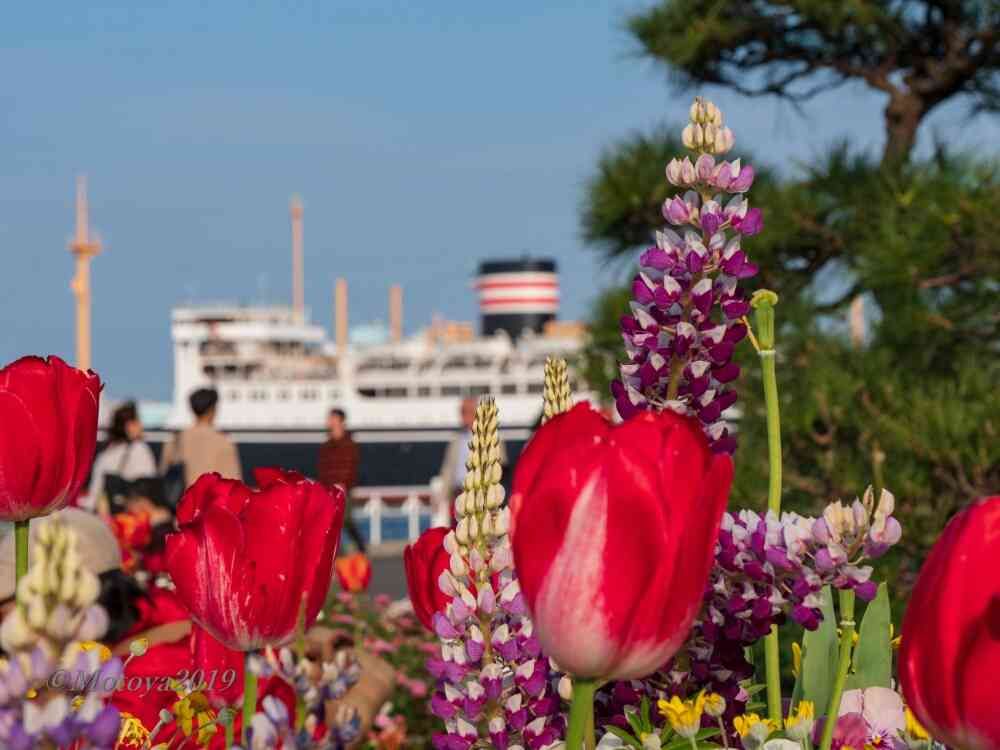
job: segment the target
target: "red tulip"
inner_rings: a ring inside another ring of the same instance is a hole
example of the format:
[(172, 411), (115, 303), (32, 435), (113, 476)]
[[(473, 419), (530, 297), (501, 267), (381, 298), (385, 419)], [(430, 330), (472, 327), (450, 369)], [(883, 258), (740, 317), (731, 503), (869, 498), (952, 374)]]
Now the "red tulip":
[(75, 499), (90, 470), (96, 447), (99, 396), (102, 386), (97, 374), (71, 367), (57, 357), (42, 358), (31, 356), (22, 358), (0, 369), (0, 473), (0, 521), (22, 521), (56, 511)]
[(339, 542), (345, 508), (345, 493), (339, 488), (331, 490), (291, 472), (256, 472), (255, 477), (261, 489), (252, 490), (239, 481), (222, 479), (217, 473), (203, 475), (185, 492), (177, 511), (178, 532), (167, 536), (166, 561), (178, 595), (196, 622), (227, 647), (242, 651), (284, 643), (294, 636), (304, 600), (306, 628), (314, 621), (324, 603), (330, 586), (334, 558)]
[(432, 619), (435, 612), (444, 612), (451, 598), (439, 589), (438, 580), (442, 572), (448, 568), (450, 555), (444, 547), (443, 542), (450, 529), (446, 527), (437, 527), (426, 530), (414, 544), (406, 547), (404, 551), (404, 562), (409, 596), (417, 617), (428, 629), (433, 630)]
[(368, 557), (363, 553), (357, 553), (337, 558), (334, 564), (335, 571), (340, 585), (343, 590), (353, 593), (359, 593), (367, 590), (372, 577), (372, 566)]
[(629, 679), (643, 677), (663, 666), (683, 643), (701, 606), (733, 474), (729, 456), (712, 454), (697, 422), (670, 412), (643, 412), (616, 426), (584, 403), (546, 423), (532, 438), (518, 462), (510, 505), (512, 513), (511, 535), (517, 576), (544, 652), (571, 674), (583, 678)]
[(1000, 714), (996, 707), (992, 687), (1000, 670), (1000, 577), (996, 574), (1000, 563), (1000, 495), (980, 500), (951, 520), (930, 552), (921, 570), (904, 617), (899, 662), (900, 680), (907, 703), (922, 725), (938, 740), (961, 750), (984, 750), (1000, 747)]

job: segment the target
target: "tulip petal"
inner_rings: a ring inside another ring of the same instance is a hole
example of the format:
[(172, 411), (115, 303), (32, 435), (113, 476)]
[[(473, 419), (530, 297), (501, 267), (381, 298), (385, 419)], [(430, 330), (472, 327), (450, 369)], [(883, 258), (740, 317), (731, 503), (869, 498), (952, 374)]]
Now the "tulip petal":
[(4, 425), (0, 431), (0, 517), (17, 522), (35, 516), (30, 503), (37, 478), (42, 472), (41, 438), (26, 405), (18, 395), (8, 391), (0, 390), (0, 424)]

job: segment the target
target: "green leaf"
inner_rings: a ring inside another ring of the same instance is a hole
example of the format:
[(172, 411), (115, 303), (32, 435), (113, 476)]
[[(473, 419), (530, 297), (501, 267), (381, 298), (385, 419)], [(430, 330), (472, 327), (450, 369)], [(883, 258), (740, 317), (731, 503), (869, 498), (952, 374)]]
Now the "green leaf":
[(653, 729), (650, 718), (650, 702), (648, 697), (644, 696), (642, 699), (640, 708), (643, 731), (648, 733), (652, 731)]
[(862, 689), (870, 687), (891, 687), (892, 661), (892, 650), (890, 638), (891, 612), (887, 586), (884, 582), (879, 586), (877, 595), (867, 606), (859, 631), (859, 642), (854, 652), (853, 665), (853, 674), (849, 675), (845, 689)]
[(634, 732), (636, 737), (641, 737), (644, 731), (638, 712), (632, 707), (625, 708), (625, 717)]
[(605, 730), (616, 736), (625, 743), (639, 750), (643, 750), (642, 743), (634, 737), (624, 730), (616, 726), (610, 725), (605, 725)]
[(822, 593), (822, 610), (823, 620), (815, 631), (806, 631), (803, 641), (802, 679), (802, 699), (812, 701), (818, 710), (828, 705), (833, 686), (838, 661), (839, 647), (831, 587), (825, 586)]

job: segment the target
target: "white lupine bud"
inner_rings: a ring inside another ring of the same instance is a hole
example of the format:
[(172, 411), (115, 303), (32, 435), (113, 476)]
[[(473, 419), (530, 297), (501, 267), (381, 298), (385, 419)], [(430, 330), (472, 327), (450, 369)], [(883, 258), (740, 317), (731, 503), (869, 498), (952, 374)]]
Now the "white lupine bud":
[(494, 535), (491, 514), (485, 513), (482, 519), (481, 528), (483, 537), (488, 539)]
[(458, 549), (458, 544), (454, 530), (451, 530), (445, 537), (443, 541), (443, 548), (450, 554), (455, 554)]
[(722, 114), (720, 109), (713, 103), (706, 100), (705, 104), (706, 114), (705, 121), (717, 126), (722, 126)]
[(98, 578), (92, 572), (84, 570), (81, 574), (76, 589), (75, 603), (80, 607), (88, 606), (96, 601), (100, 592), (100, 586)]
[(712, 151), (714, 148), (715, 141), (718, 131), (717, 127), (712, 124), (707, 124), (703, 126), (703, 140), (704, 146), (707, 151)]
[(715, 154), (724, 154), (731, 150), (735, 143), (734, 135), (731, 129), (727, 127), (722, 127), (715, 141)]
[(502, 508), (494, 514), (493, 523), (494, 534), (498, 537), (505, 535), (509, 532), (510, 518), (510, 513), (509, 508)]
[(682, 132), (682, 142), (685, 147), (692, 150), (696, 149), (695, 134), (695, 124), (691, 123), (684, 128)]
[(572, 682), (568, 676), (564, 675), (559, 679), (558, 686), (558, 692), (561, 698), (566, 701), (570, 701), (572, 698)]
[(27, 622), (29, 626), (36, 630), (42, 629), (47, 621), (48, 614), (43, 597), (35, 597), (28, 603), (27, 610)]
[(476, 516), (472, 515), (467, 517), (468, 525), (468, 531), (469, 539), (474, 540), (480, 538), (480, 528)]
[(704, 144), (705, 140), (704, 131), (703, 127), (699, 124), (695, 124), (693, 137), (695, 148), (701, 148)]
[(489, 483), (494, 484), (500, 482), (502, 475), (502, 469), (499, 462), (492, 464), (491, 473), (489, 479)]
[(486, 507), (493, 511), (503, 505), (504, 491), (502, 484), (491, 484), (490, 487), (486, 492)]
[(0, 644), (7, 653), (15, 652), (31, 644), (34, 639), (34, 635), (28, 623), (25, 619), (19, 607), (5, 617), (0, 628)]
[(456, 577), (460, 577), (466, 575), (468, 571), (468, 567), (463, 559), (457, 555), (453, 555), (449, 557), (449, 566), (452, 574)]
[(691, 105), (689, 112), (689, 119), (693, 122), (698, 122), (701, 118), (701, 102), (700, 97), (696, 97)]
[(469, 517), (463, 517), (459, 522), (456, 529), (456, 537), (460, 544), (465, 545), (469, 543), (471, 538), (469, 532)]
[(478, 489), (475, 494), (475, 508), (476, 512), (482, 512), (486, 507), (486, 493), (483, 489)]

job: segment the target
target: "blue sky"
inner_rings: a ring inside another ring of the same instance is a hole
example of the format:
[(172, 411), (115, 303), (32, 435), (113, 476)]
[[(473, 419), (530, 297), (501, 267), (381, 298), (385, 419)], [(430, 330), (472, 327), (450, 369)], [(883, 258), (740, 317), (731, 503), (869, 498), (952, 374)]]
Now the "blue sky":
[[(578, 214), (584, 184), (602, 148), (635, 129), (684, 119), (690, 96), (669, 89), (663, 71), (637, 58), (623, 18), (643, 2), (505, 2), (330, 0), (312, 3), (247, 2), (97, 3), (20, 3), (6, 12), (0, 35), (0, 238), (5, 261), (0, 279), (0, 362), (28, 353), (73, 355), (72, 260), (65, 246), (72, 232), (74, 176), (89, 174), (92, 221), (107, 249), (93, 264), (95, 364), (113, 396), (168, 398), (172, 384), (169, 309), (183, 300), (284, 301), (291, 293), (287, 199), (298, 192), (305, 203), (306, 296), (313, 318), (329, 327), (333, 279), (341, 274), (349, 281), (352, 324), (385, 317), (388, 285), (404, 284), (407, 331), (418, 329), (435, 312), (456, 319), (474, 320), (476, 306), (468, 282), (481, 258), (527, 253), (556, 257), (562, 269), (563, 317), (583, 317), (598, 291), (616, 278), (580, 240)], [(804, 119), (785, 104), (710, 91), (742, 143), (773, 163), (808, 159), (842, 136), (876, 150), (881, 144), (881, 98), (858, 88), (843, 88), (808, 105)], [(969, 124), (961, 105), (935, 112), (920, 134), (925, 147), (937, 133), (961, 133), (965, 147), (998, 142), (1000, 126), (984, 117)]]

